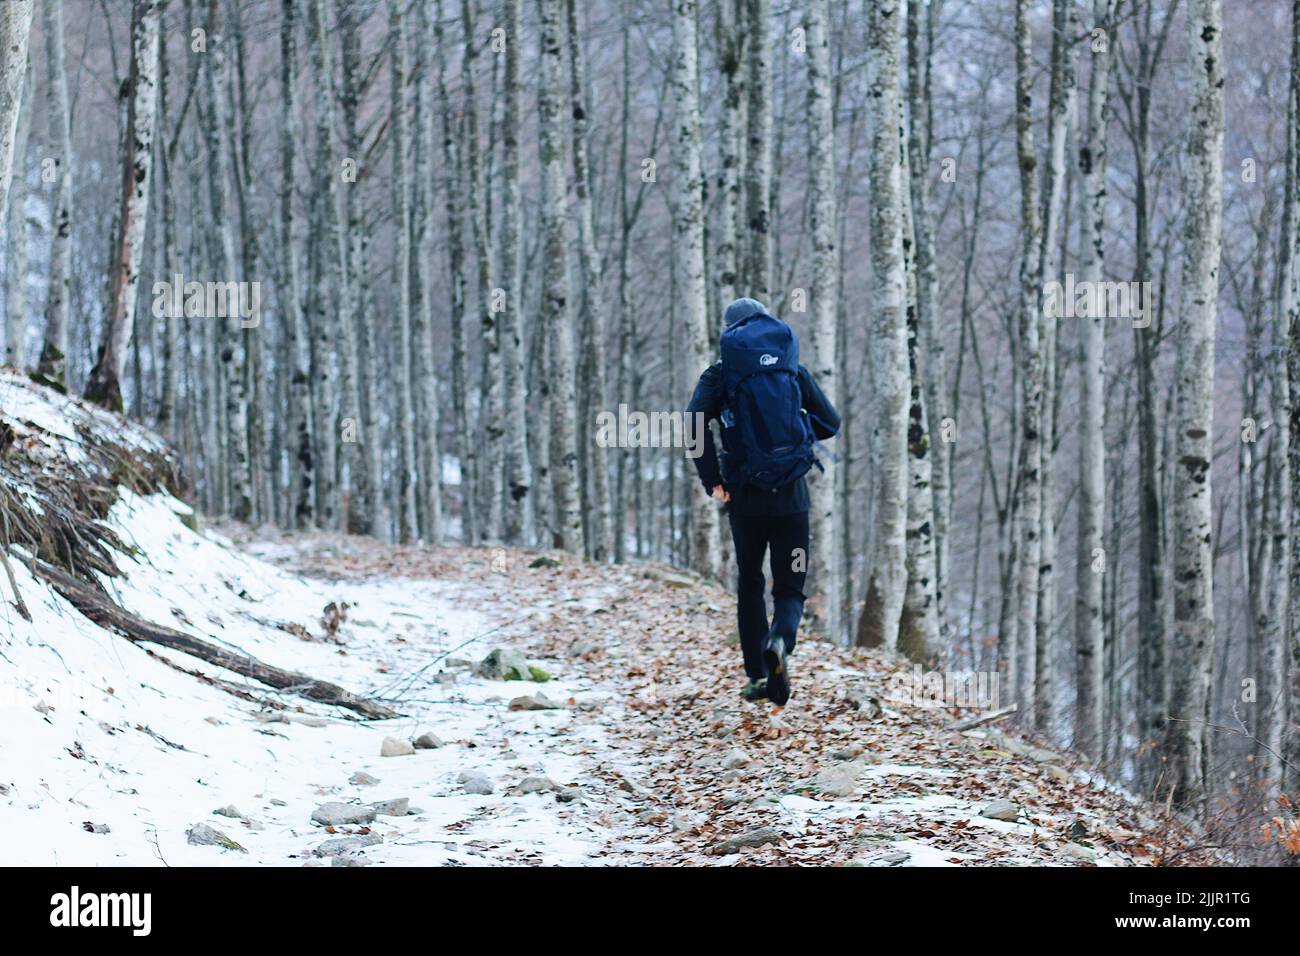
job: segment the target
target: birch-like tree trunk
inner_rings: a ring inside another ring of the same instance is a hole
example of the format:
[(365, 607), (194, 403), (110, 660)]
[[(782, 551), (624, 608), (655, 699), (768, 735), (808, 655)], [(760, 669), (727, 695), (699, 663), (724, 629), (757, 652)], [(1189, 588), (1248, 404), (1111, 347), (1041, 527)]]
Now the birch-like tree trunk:
[[(836, 395), (838, 366), (837, 305), (839, 288), (836, 207), (836, 151), (828, 25), (829, 7), (827, 0), (809, 0), (804, 22), (808, 70), (808, 105), (811, 184), (809, 203), (813, 250), (809, 342), (807, 364), (818, 385), (829, 395)], [(836, 504), (836, 466), (827, 460), (825, 472), (810, 471), (810, 522), (813, 581), (811, 590), (824, 617), (825, 630), (837, 639), (843, 630), (840, 615), (842, 599), (838, 570), (835, 510)]]
[[(1056, 608), (1055, 446), (1056, 442), (1057, 316), (1043, 316), (1040, 334), (1042, 362), (1041, 438), (1040, 449), (1040, 546), (1034, 676), (1034, 727), (1046, 733), (1055, 706)], [(1037, 268), (1037, 286), (1040, 297), (1047, 282), (1055, 280), (1060, 272), (1062, 222), (1068, 171), (1066, 153), (1067, 139), (1075, 117), (1077, 78), (1076, 58), (1077, 0), (1055, 0), (1053, 8), (1052, 70), (1049, 94), (1050, 125), (1042, 199), (1043, 209)]]
[(580, 299), (582, 314), (582, 361), (585, 416), (581, 424), (581, 446), (586, 461), (588, 558), (600, 563), (608, 561), (612, 551), (612, 537), (607, 449), (592, 440), (595, 414), (606, 409), (604, 271), (596, 240), (588, 140), (590, 135), (587, 115), (591, 101), (581, 34), (582, 28), (578, 0), (566, 0), (568, 35), (574, 188), (579, 232), (579, 255), (583, 285)]
[(900, 167), (902, 171), (903, 243), (906, 280), (906, 326), (909, 391), (907, 447), (908, 471), (906, 549), (907, 581), (897, 646), (908, 658), (925, 663), (932, 662), (941, 649), (935, 588), (934, 501), (932, 482), (931, 433), (926, 408), (920, 321), (919, 317), (915, 225), (910, 193), (905, 184), (912, 182), (907, 141), (900, 112)]
[[(27, 302), (28, 254), (26, 202), (27, 198), (27, 182), (26, 169), (32, 109), (26, 108), (21, 110), (15, 133), (13, 173), (8, 200), (6, 283), (5, 309), (6, 313), (5, 362), (17, 367), (22, 367), (27, 335)], [(23, 101), (29, 103), (32, 89), (32, 71), (29, 59), (24, 71), (24, 86)]]
[(1289, 143), (1290, 193), (1287, 200), (1291, 215), (1289, 291), (1286, 333), (1287, 382), (1288, 386), (1287, 427), (1289, 434), (1287, 465), (1289, 473), (1289, 546), (1290, 556), (1285, 660), (1282, 665), (1287, 668), (1287, 708), (1284, 756), (1288, 770), (1283, 777), (1283, 787), (1292, 789), (1300, 785), (1300, 436), (1300, 370), (1300, 263), (1297, 259), (1300, 255), (1300, 134), (1295, 129), (1296, 117), (1300, 115), (1300, 0), (1293, 0), (1290, 93), (1292, 108)]
[(772, 112), (772, 81), (771, 0), (748, 0), (748, 42), (745, 57), (748, 73), (746, 84), (748, 96), (746, 178), (746, 203), (748, 226), (746, 241), (747, 254), (745, 276), (741, 292), (765, 302), (771, 289), (772, 259), (770, 229), (771, 156), (773, 123)]
[(950, 417), (944, 339), (938, 327), (938, 281), (930, 197), (932, 122), (931, 67), (934, 25), (939, 3), (909, 3), (906, 36), (908, 55), (908, 154), (911, 209), (915, 247), (916, 306), (919, 346), (925, 359), (922, 373), (933, 501), (934, 587), (935, 612), (941, 644), (947, 642), (948, 628), (945, 599), (948, 576), (952, 493), (950, 485), (951, 442), (934, 439), (945, 418)]
[(409, 174), (409, 122), (404, 93), (408, 70), (408, 44), (403, 10), (405, 0), (390, 0), (390, 46), (392, 53), (390, 68), (391, 93), (393, 182), (396, 213), (396, 244), (395, 282), (397, 289), (397, 353), (395, 357), (396, 425), (398, 436), (398, 455), (396, 483), (398, 536), (401, 543), (413, 543), (419, 536), (415, 499), (415, 425), (412, 418), (411, 365), (411, 186)]
[[(671, 179), (674, 196), (673, 245), (687, 358), (686, 379), (693, 382), (710, 363), (711, 339), (709, 334), (707, 285), (704, 268), (704, 180), (702, 171), (697, 49), (698, 12), (696, 0), (673, 0), (672, 98), (676, 106)], [(701, 574), (716, 576), (719, 571), (717, 508), (712, 499), (697, 493), (691, 497), (692, 567)]]
[(907, 468), (907, 440), (910, 390), (906, 319), (906, 278), (903, 251), (903, 186), (900, 159), (899, 115), (900, 103), (899, 77), (900, 9), (892, 0), (870, 0), (868, 7), (869, 101), (871, 132), (870, 185), (870, 232), (874, 285), (872, 323), (875, 405), (872, 427), (875, 472), (875, 548), (869, 564), (866, 597), (858, 626), (857, 643), (861, 646), (897, 647), (906, 580)]
[[(126, 358), (126, 349), (132, 334), (141, 257), (150, 199), (154, 123), (156, 108), (156, 78), (160, 9), (160, 0), (135, 0), (132, 10), (131, 66), (127, 82), (123, 84), (121, 96), (125, 99), (127, 153), (122, 158), (121, 186), (117, 228), (110, 271), (107, 321), (95, 365), (86, 384), (85, 398), (119, 413), (123, 408), (120, 382)], [(0, 187), (7, 193), (11, 147), (0, 141)], [(26, 23), (30, 23), (31, 4), (3, 4), (5, 10), (12, 6), (27, 6)], [(10, 49), (0, 26), (0, 45)]]
[(419, 295), (419, 304), (414, 313), (412, 330), (413, 400), (415, 412), (417, 468), (417, 502), (422, 540), (435, 544), (442, 542), (443, 528), (440, 438), (439, 431), (441, 418), (438, 397), (438, 385), (446, 363), (436, 361), (433, 338), (435, 305), (433, 278), (436, 241), (433, 214), (436, 197), (431, 171), (437, 142), (434, 120), (432, 52), (434, 48), (430, 10), (428, 4), (418, 4), (416, 40), (416, 109), (419, 143), (416, 165), (418, 242), (415, 260), (415, 287)]
[[(226, 39), (220, 17), (221, 0), (210, 0), (205, 71), (208, 112), (205, 133), (209, 160), (210, 209), (217, 229), (221, 254), (219, 280), (237, 290), (244, 277), (236, 249), (235, 222), (229, 199), (233, 181), (228, 138), (228, 117), (226, 61)], [(231, 496), (231, 514), (238, 521), (249, 521), (253, 512), (248, 421), (240, 295), (236, 292), (228, 298), (227, 316), (208, 316), (221, 330), (220, 358), (225, 385), (225, 413), (228, 432), (229, 491)]]
[(1176, 803), (1199, 808), (1205, 794), (1206, 747), (1215, 633), (1213, 601), (1213, 519), (1211, 495), (1215, 338), (1221, 240), (1224, 115), (1221, 9), (1219, 0), (1187, 0), (1191, 108), (1184, 169), (1183, 306), (1178, 338), (1178, 389), (1176, 407), (1174, 522), (1174, 627), (1170, 649), (1169, 717), (1165, 745), (1169, 782)]
[(720, 311), (738, 295), (741, 267), (738, 237), (745, 203), (741, 178), (741, 156), (746, 134), (742, 121), (747, 71), (744, 59), (747, 39), (744, 12), (747, 0), (716, 0), (716, 39), (724, 87), (719, 136), (719, 172), (717, 186), (720, 203), (718, 219), (718, 237), (714, 250), (714, 269), (717, 294), (711, 305)]
[(282, 0), (280, 77), (281, 81), (280, 144), (281, 178), (279, 198), (281, 255), (283, 260), (280, 303), (285, 319), (286, 353), (289, 363), (289, 403), (287, 428), (290, 526), (296, 529), (311, 528), (315, 522), (313, 490), (314, 473), (312, 411), (309, 370), (304, 355), (306, 332), (301, 300), (301, 269), (298, 246), (294, 235), (295, 221), (294, 189), (297, 136), (297, 12), (299, 0)]
[(522, 46), (522, 0), (505, 0), (506, 51), (504, 87), (503, 148), (503, 189), (498, 262), (505, 291), (506, 312), (501, 329), (501, 356), (505, 418), (504, 445), (504, 470), (505, 492), (503, 519), (504, 540), (510, 544), (520, 544), (528, 538), (532, 482), (525, 423), (528, 419), (524, 325), (522, 312), (520, 219), (522, 214), (520, 172), (520, 65)]
[(64, 62), (63, 3), (46, 2), (42, 8), (46, 59), (48, 127), (57, 178), (51, 226), (50, 276), (45, 311), (44, 338), (34, 377), (44, 384), (63, 390), (66, 386), (67, 331), (71, 278), (72, 177), (73, 173), (68, 90)]
[(1033, 72), (1029, 0), (1017, 0), (1015, 25), (1016, 105), (1017, 155), (1020, 174), (1021, 247), (1018, 314), (1020, 339), (1021, 429), (1018, 493), (1015, 516), (1017, 576), (1017, 619), (1015, 649), (1008, 679), (1016, 701), (1027, 711), (1034, 704), (1041, 538), (1041, 465), (1043, 390), (1043, 358), (1041, 350), (1038, 269), (1041, 229), (1032, 110)]
[[(359, 194), (365, 181), (363, 148), (359, 114), (365, 67), (361, 60), (362, 7), (347, 2), (339, 9), (340, 61), (339, 103), (342, 114), (344, 156), (332, 159), (334, 170), (327, 216), (335, 253), (331, 260), (337, 294), (338, 380), (341, 405), (335, 429), (341, 441), (340, 460), (335, 462), (336, 476), (346, 462), (351, 479), (346, 528), (356, 534), (380, 534), (387, 528), (382, 489), (383, 440), (378, 401), (378, 336), (374, 309), (364, 309), (369, 232)], [(327, 88), (323, 90), (325, 115), (333, 129), (334, 105)], [(337, 172), (343, 162), (350, 165), (350, 175), (340, 177)], [(341, 214), (333, 199), (335, 189), (341, 189)], [(331, 38), (323, 34), (319, 41), (326, 50)], [(322, 6), (320, 23), (326, 23)]]
[[(339, 383), (331, 360), (331, 347), (338, 344), (339, 324), (333, 306), (343, 293), (342, 264), (338, 256), (335, 182), (343, 165), (333, 147), (334, 108), (332, 96), (327, 94), (315, 97), (315, 153), (311, 168), (316, 180), (308, 232), (312, 242), (312, 273), (309, 291), (310, 360), (313, 401), (313, 425), (316, 523), (325, 530), (335, 530), (339, 519), (339, 489), (336, 481), (339, 437), (337, 411)], [(328, 37), (325, 0), (309, 0), (307, 31), (313, 89), (324, 91), (332, 90), (333, 78)]]
[(467, 397), (466, 313), (462, 191), (459, 184), (461, 167), (458, 132), (453, 121), (453, 109), (446, 81), (446, 64), (449, 58), (443, 35), (442, 18), (443, 7), (440, 0), (435, 8), (434, 27), (435, 45), (439, 59), (437, 78), (438, 100), (442, 107), (441, 120), (443, 177), (450, 288), (450, 315), (452, 355), (452, 400), (461, 495), (461, 537), (464, 544), (477, 540), (476, 452), (471, 438)]
[(0, 5), (0, 216), (8, 207), (8, 196), (12, 177), (18, 122), (23, 106), (22, 98), (28, 61), (28, 45), (34, 8), (32, 0), (11, 0)]
[[(1101, 757), (1104, 707), (1104, 655), (1103, 585), (1106, 568), (1104, 543), (1105, 485), (1105, 315), (1097, 314), (1080, 318), (1078, 551), (1076, 561), (1075, 637), (1076, 681), (1075, 748), (1095, 760)], [(1096, 288), (1104, 281), (1105, 251), (1104, 238), (1107, 164), (1108, 92), (1115, 0), (1094, 0), (1091, 48), (1091, 72), (1086, 131), (1079, 149), (1079, 171), (1082, 181), (1080, 232), (1081, 279)]]
[(483, 182), (477, 88), (478, 39), (474, 34), (473, 1), (462, 0), (462, 23), (464, 31), (464, 56), (461, 74), (465, 93), (465, 150), (468, 210), (476, 267), (479, 332), (483, 350), (483, 374), (480, 380), (479, 434), (481, 441), (474, 488), (475, 500), (486, 505), (479, 516), (478, 533), (484, 540), (499, 540), (501, 508), (502, 428), (499, 406), (499, 343), (496, 314), (491, 303), (493, 268), (487, 216), (484, 209)]
[(564, 21), (563, 0), (539, 0), (541, 23), (541, 69), (539, 93), (540, 149), (542, 197), (541, 206), (541, 230), (543, 246), (543, 312), (548, 333), (551, 412), (551, 471), (555, 519), (554, 546), (576, 554), (582, 550), (582, 528), (576, 448), (576, 387), (574, 375), (574, 341), (567, 245), (567, 192), (564, 169)]

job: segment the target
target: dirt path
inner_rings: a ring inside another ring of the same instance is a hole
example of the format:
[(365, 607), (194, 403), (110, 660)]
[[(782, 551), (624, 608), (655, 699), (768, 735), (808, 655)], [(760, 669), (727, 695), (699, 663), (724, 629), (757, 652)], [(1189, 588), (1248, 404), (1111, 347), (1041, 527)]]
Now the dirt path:
[[(741, 674), (728, 593), (661, 566), (596, 567), (562, 556), (503, 549), (400, 549), (361, 541), (297, 539), (286, 563), (311, 576), (360, 581), (378, 577), (436, 581), (451, 589), (457, 603), (494, 623), (490, 645), (516, 647), (545, 668), (568, 693), (557, 711), (511, 712), (499, 697), (476, 703), (502, 708), (503, 733), (533, 738), (534, 751), (565, 761), (571, 779), (553, 781), (564, 788), (558, 823), (589, 841), (591, 862), (660, 864), (983, 865), (1142, 865), (1158, 861), (1172, 839), (1152, 813), (1091, 777), (1068, 757), (1028, 745), (993, 729), (958, 732), (944, 728), (962, 712), (885, 698), (890, 678), (903, 666), (879, 653), (843, 649), (805, 638), (793, 660), (795, 695), (784, 710), (739, 700)], [(479, 678), (453, 660), (441, 680), (449, 702), (464, 698)], [(518, 683), (521, 696), (549, 686)], [(500, 813), (486, 797), (484, 814)]]

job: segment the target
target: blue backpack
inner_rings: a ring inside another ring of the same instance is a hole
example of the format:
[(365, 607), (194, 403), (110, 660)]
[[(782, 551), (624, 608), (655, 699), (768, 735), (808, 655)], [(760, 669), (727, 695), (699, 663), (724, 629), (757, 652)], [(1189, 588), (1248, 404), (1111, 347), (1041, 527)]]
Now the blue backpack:
[(732, 484), (748, 483), (770, 493), (804, 476), (817, 461), (813, 450), (814, 436), (803, 406), (798, 380), (799, 346), (795, 331), (783, 321), (763, 313), (754, 313), (728, 327), (721, 335), (721, 363), (724, 380), (726, 403), (721, 416), (726, 478)]

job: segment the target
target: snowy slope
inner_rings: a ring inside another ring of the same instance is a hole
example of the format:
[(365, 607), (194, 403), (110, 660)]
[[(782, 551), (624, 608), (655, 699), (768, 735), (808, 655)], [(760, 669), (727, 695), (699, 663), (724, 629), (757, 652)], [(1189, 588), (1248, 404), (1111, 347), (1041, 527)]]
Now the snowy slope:
[[(534, 773), (563, 783), (572, 768), (563, 759), (547, 758), (528, 739), (566, 720), (565, 712), (516, 713), (472, 703), (522, 694), (521, 684), (478, 680), (457, 694), (468, 703), (442, 704), (447, 660), (428, 666), (443, 654), (477, 661), (492, 647), (477, 638), (490, 629), (476, 612), (458, 608), (455, 593), (445, 585), (387, 580), (340, 584), (303, 579), (235, 549), (217, 533), (190, 530), (189, 507), (167, 494), (139, 496), (123, 489), (106, 522), (133, 551), (118, 561), (125, 576), (101, 580), (120, 605), (145, 618), (355, 690), (394, 699), (403, 717), (366, 724), (345, 711), (273, 691), (180, 654), (130, 642), (93, 624), (27, 570), (20, 557), (10, 562), (31, 622), (20, 617), (0, 577), (0, 806), (0, 864), (297, 864), (322, 861), (308, 854), (332, 835), (310, 821), (314, 808), (328, 801), (369, 803), (407, 797), (416, 813), (379, 819), (370, 827), (386, 841), (364, 855), (388, 863), (486, 862), (467, 841), (492, 839), (501, 831), (549, 863), (582, 860), (590, 848), (557, 814), (566, 810), (548, 794), (513, 800), (500, 812), (501, 797), (468, 796), (457, 782), (461, 770), (483, 770), (503, 789)], [(5, 373), (0, 380), (0, 421), (55, 454), (79, 455), (78, 428), (111, 429), (121, 442), (154, 448), (152, 436)], [(430, 729), (450, 745), (398, 757), (380, 757), (381, 741), (388, 736), (408, 740)], [(215, 827), (246, 848), (247, 853), (187, 843), (187, 831), (199, 822)], [(320, 614), (331, 601), (350, 604), (336, 643), (325, 636)], [(224, 679), (255, 697), (246, 700), (177, 668)], [(454, 744), (496, 741), (510, 731), (513, 750)], [(470, 836), (446, 828), (470, 817), (483, 818)], [(545, 685), (548, 696), (563, 699), (567, 688), (558, 682)], [(349, 783), (358, 771), (379, 779), (375, 785)], [(213, 814), (233, 805), (247, 820)], [(263, 700), (290, 705), (288, 711), (264, 707)]]

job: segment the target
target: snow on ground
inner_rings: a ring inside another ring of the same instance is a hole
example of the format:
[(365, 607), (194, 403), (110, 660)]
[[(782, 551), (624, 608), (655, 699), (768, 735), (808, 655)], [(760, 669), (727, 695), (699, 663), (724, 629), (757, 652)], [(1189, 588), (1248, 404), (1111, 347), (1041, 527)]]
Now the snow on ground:
[[(187, 505), (166, 493), (141, 495), (122, 489), (106, 520), (127, 551), (114, 556), (124, 575), (100, 580), (115, 601), (138, 616), (388, 703), (401, 716), (379, 721), (268, 688), (175, 651), (133, 643), (94, 624), (29, 572), (21, 548), (10, 549), (15, 585), (32, 617), (22, 619), (0, 574), (0, 865), (23, 865), (539, 865), (574, 864), (1138, 865), (1158, 859), (1168, 850), (1148, 809), (1062, 756), (988, 728), (959, 733), (945, 728), (955, 711), (889, 700), (881, 692), (904, 665), (886, 654), (841, 648), (804, 636), (792, 661), (796, 692), (786, 709), (742, 702), (730, 594), (686, 574), (651, 565), (596, 567), (571, 557), (500, 548), (412, 548), (340, 536), (252, 534), (246, 529), (206, 530)], [(158, 455), (162, 446), (147, 432), (0, 371), (0, 418), (32, 462), (53, 455), (80, 462), (86, 435), (111, 433), (116, 447)], [(553, 677), (545, 682), (488, 680), (473, 667), (494, 649), (514, 649)], [(324, 828), (311, 817), (325, 803), (360, 809), (403, 800), (373, 820)], [(381, 757), (386, 738), (408, 743), (431, 732), (442, 745)], [(191, 842), (211, 826), (239, 848)], [(541, 694), (550, 709), (515, 709), (514, 699)], [(462, 774), (485, 775), (492, 792), (478, 794)]]
[[(164, 495), (139, 498), (127, 493), (111, 514), (111, 524), (148, 559), (125, 563), (128, 579), (109, 583), (120, 603), (135, 613), (361, 692), (400, 698), (401, 718), (370, 723), (350, 719), (345, 712), (250, 685), (253, 694), (293, 704), (293, 711), (273, 712), (178, 671), (166, 663), (218, 676), (219, 671), (176, 652), (146, 649), (99, 629), (14, 563), (18, 586), (34, 618), (29, 625), (6, 603), (0, 613), (0, 688), (5, 716), (0, 722), (0, 862), (8, 864), (299, 864), (330, 835), (311, 822), (312, 810), (328, 801), (369, 803), (409, 797), (412, 815), (380, 818), (373, 828), (385, 841), (365, 854), (390, 864), (484, 863), (481, 848), (506, 841), (519, 862), (564, 863), (586, 860), (597, 840), (551, 792), (510, 798), (504, 791), (529, 775), (566, 783), (581, 763), (550, 742), (572, 724), (568, 711), (510, 712), (503, 703), (523, 692), (520, 683), (469, 679), (458, 685), (441, 682), (467, 671), (441, 662), (415, 673), (441, 655), (477, 661), (492, 648), (483, 616), (460, 605), (453, 585), (384, 580), (338, 585), (299, 577), (229, 547), (219, 535), (194, 533), (178, 519), (185, 506)], [(343, 647), (320, 639), (306, 640), (278, 628), (289, 623), (321, 636), (320, 612), (329, 602), (348, 602)], [(400, 757), (379, 757), (384, 736), (409, 740), (431, 729), (447, 746)], [(245, 847), (247, 854), (186, 843), (186, 831), (197, 822), (214, 826)], [(462, 770), (480, 770), (494, 780), (497, 795), (466, 795), (457, 780)], [(576, 689), (558, 680), (542, 685), (547, 696), (563, 700)], [(359, 771), (379, 779), (366, 787), (348, 782)], [(213, 814), (233, 805), (247, 820)]]

